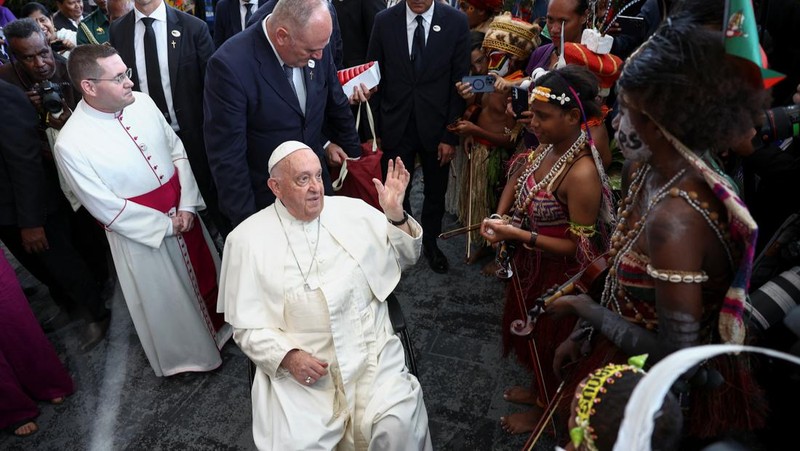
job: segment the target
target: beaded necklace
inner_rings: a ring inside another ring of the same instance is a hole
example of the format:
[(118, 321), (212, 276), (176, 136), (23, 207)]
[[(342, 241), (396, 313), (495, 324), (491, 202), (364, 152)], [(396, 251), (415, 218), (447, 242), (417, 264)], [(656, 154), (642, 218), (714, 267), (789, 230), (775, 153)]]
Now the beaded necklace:
[[(699, 213), (714, 232), (722, 244), (731, 267), (735, 267), (728, 234), (725, 230), (724, 224), (720, 223), (717, 213), (708, 211), (708, 203), (698, 201), (698, 196), (696, 192), (687, 192), (676, 187), (671, 187), (687, 170), (681, 170), (659, 189), (651, 200), (646, 210), (630, 230), (626, 230), (626, 224), (641, 189), (650, 170), (650, 165), (644, 165), (635, 175), (631, 185), (631, 194), (624, 199), (618, 210), (619, 222), (611, 239), (611, 249), (609, 253), (613, 259), (600, 304), (607, 307), (612, 301), (617, 312), (621, 314), (619, 299), (626, 300), (625, 306), (634, 311), (636, 320), (644, 323), (646, 328), (653, 330), (658, 321), (645, 319), (630, 300), (625, 291), (619, 287), (619, 282), (616, 276), (621, 264), (621, 256), (631, 250), (644, 229), (644, 225), (649, 214), (659, 202), (668, 196), (682, 198), (695, 210)], [(648, 306), (653, 314), (653, 307)]]
[(636, 321), (643, 322), (647, 330), (653, 330), (657, 324), (657, 320), (651, 320), (645, 319), (628, 297), (624, 290), (620, 289), (618, 279), (616, 275), (620, 269), (622, 259), (621, 256), (629, 252), (638, 239), (644, 229), (644, 225), (648, 216), (653, 209), (662, 199), (668, 195), (668, 190), (679, 178), (685, 174), (686, 169), (680, 170), (665, 184), (657, 190), (643, 214), (630, 230), (626, 230), (627, 222), (632, 210), (635, 205), (647, 175), (650, 171), (650, 165), (646, 165), (638, 170), (631, 184), (631, 194), (625, 198), (619, 208), (618, 215), (619, 220), (611, 240), (611, 248), (609, 253), (613, 258), (601, 300), (601, 305), (608, 308), (613, 301), (614, 311), (623, 314), (618, 300), (622, 299), (626, 301), (626, 306), (634, 311)]
[(532, 174), (538, 169), (545, 158), (553, 149), (554, 145), (550, 144), (543, 149), (535, 158), (518, 179), (516, 185), (516, 198), (515, 207), (518, 212), (526, 212), (536, 194), (553, 181), (559, 176), (567, 164), (572, 163), (575, 155), (580, 149), (586, 141), (586, 134), (582, 129), (580, 135), (570, 147), (554, 164), (548, 173), (537, 183), (532, 188), (523, 200), (521, 194), (525, 183)]

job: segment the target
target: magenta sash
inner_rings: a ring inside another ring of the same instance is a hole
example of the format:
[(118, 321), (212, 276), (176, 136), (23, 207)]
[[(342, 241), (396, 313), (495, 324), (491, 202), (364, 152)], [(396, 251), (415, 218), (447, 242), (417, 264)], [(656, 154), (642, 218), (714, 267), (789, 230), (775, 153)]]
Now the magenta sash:
[[(175, 235), (174, 238), (178, 241), (190, 280), (200, 301), (199, 306), (208, 327), (214, 337), (224, 323), (224, 315), (216, 313), (216, 304), (218, 291), (216, 267), (213, 260), (207, 243), (203, 234), (200, 219), (196, 217), (195, 225), (190, 231)], [(175, 172), (168, 182), (149, 192), (129, 199), (129, 201), (158, 210), (166, 214), (173, 208), (177, 209), (180, 199), (181, 189), (177, 167)]]

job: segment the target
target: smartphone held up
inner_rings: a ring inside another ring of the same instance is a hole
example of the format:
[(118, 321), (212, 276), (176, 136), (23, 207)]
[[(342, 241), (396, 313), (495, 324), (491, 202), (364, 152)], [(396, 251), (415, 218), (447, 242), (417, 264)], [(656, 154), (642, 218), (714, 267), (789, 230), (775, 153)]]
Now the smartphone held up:
[(528, 99), (528, 94), (527, 89), (519, 87), (513, 87), (511, 91), (511, 103), (512, 109), (515, 114), (515, 119), (520, 119), (522, 116), (522, 112), (528, 110), (529, 106)]
[(490, 92), (494, 91), (495, 75), (476, 75), (474, 76), (466, 76), (461, 79), (462, 83), (469, 83), (472, 88), (472, 92), (477, 93)]

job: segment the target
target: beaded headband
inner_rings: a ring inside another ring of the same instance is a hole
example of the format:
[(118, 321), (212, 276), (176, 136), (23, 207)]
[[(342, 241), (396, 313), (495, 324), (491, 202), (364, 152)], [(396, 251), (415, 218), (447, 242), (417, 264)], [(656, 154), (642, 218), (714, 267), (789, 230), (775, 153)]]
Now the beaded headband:
[(532, 89), (530, 99), (535, 100), (546, 102), (559, 103), (563, 106), (566, 103), (571, 101), (571, 98), (565, 93), (558, 94), (552, 93), (550, 88), (537, 86)]
[(610, 364), (593, 372), (586, 381), (580, 384), (580, 393), (575, 395), (578, 400), (578, 405), (575, 410), (576, 414), (576, 426), (569, 431), (571, 441), (576, 449), (583, 444), (591, 451), (598, 451), (595, 442), (597, 436), (589, 420), (595, 413), (595, 405), (601, 403), (602, 399), (599, 395), (607, 393), (606, 385), (612, 385), (623, 376), (623, 372), (628, 371), (636, 373), (643, 373), (642, 368), (647, 358), (647, 354), (630, 357), (627, 365)]

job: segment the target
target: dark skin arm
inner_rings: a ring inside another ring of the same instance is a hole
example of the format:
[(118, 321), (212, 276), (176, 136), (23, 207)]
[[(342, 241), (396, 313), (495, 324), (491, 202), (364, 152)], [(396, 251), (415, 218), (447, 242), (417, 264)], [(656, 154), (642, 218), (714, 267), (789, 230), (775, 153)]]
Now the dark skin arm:
[[(557, 315), (576, 314), (587, 321), (597, 330), (607, 337), (627, 355), (650, 354), (648, 362), (656, 362), (676, 350), (700, 344), (700, 323), (704, 310), (702, 284), (690, 283), (675, 283), (656, 281), (656, 307), (659, 320), (657, 334), (626, 320), (616, 313), (598, 304), (587, 295), (565, 296), (552, 303), (546, 311)], [(666, 198), (648, 218), (644, 235), (648, 254), (653, 268), (693, 272), (700, 272), (718, 258), (716, 246), (720, 246), (719, 242), (702, 218), (682, 199)], [(554, 364), (556, 371), (569, 359), (575, 356), (575, 342), (560, 345)]]
[(472, 136), (481, 138), (491, 142), (494, 146), (498, 146), (506, 148), (513, 148), (515, 143), (509, 140), (509, 136), (504, 133), (496, 133), (485, 129), (467, 120), (459, 120), (451, 130), (455, 133), (464, 136)]

